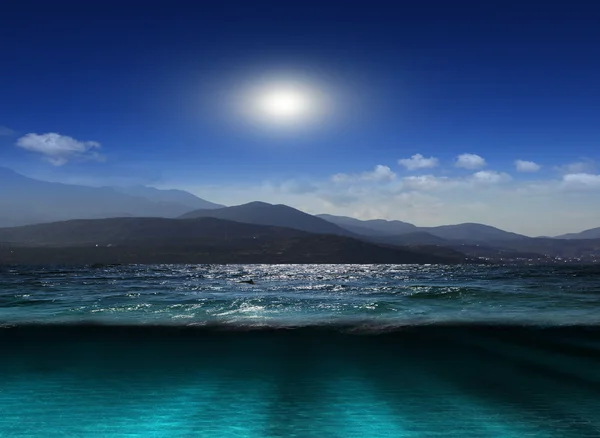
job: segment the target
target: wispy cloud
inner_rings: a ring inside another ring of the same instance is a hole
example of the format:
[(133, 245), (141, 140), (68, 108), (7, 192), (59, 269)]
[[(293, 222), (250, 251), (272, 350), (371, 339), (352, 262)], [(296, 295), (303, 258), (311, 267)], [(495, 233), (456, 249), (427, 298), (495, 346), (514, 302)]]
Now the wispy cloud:
[(568, 174), (589, 173), (593, 173), (596, 167), (594, 161), (590, 159), (585, 159), (579, 161), (566, 164), (561, 166), (557, 166), (555, 169), (562, 173), (566, 175)]
[(483, 170), (466, 177), (457, 177), (453, 178), (444, 176), (426, 175), (409, 176), (405, 177), (400, 180), (403, 188), (422, 191), (444, 191), (461, 188), (466, 190), (475, 188), (479, 186), (489, 185), (493, 185), (510, 182), (512, 178), (509, 174), (490, 170)]
[(409, 170), (415, 170), (420, 169), (431, 168), (435, 167), (439, 165), (439, 161), (436, 157), (431, 157), (427, 158), (420, 154), (416, 154), (408, 158), (398, 160), (398, 164), (404, 167)]
[(459, 182), (456, 180), (448, 177), (429, 175), (420, 175), (416, 176), (408, 176), (402, 179), (403, 187), (414, 190), (423, 191), (431, 191), (455, 187)]
[(309, 181), (305, 180), (300, 180), (295, 179), (286, 181), (280, 184), (280, 190), (292, 194), (304, 194), (313, 193), (317, 190), (317, 186)]
[(455, 163), (456, 167), (474, 170), (474, 169), (478, 169), (486, 166), (486, 162), (484, 158), (480, 156), (475, 154), (466, 153), (458, 156)]
[(511, 180), (511, 176), (505, 173), (493, 171), (486, 170), (484, 171), (478, 171), (472, 175), (472, 181), (477, 183), (488, 184), (497, 184), (507, 182)]
[(333, 182), (339, 183), (343, 183), (359, 181), (363, 181), (380, 182), (391, 181), (396, 178), (396, 174), (387, 166), (381, 165), (377, 165), (373, 171), (364, 172), (359, 174), (350, 174), (340, 173), (336, 174), (331, 178)]
[(536, 172), (540, 170), (541, 166), (538, 164), (532, 161), (520, 160), (516, 160), (515, 163), (516, 170), (520, 172)]
[(79, 141), (71, 137), (54, 133), (38, 134), (30, 133), (18, 139), (17, 146), (28, 151), (42, 155), (43, 158), (55, 166), (61, 166), (72, 160), (88, 160), (103, 161), (104, 157), (97, 151), (102, 146), (97, 141)]
[(563, 183), (568, 187), (596, 188), (600, 188), (600, 174), (578, 173), (568, 174), (563, 176)]

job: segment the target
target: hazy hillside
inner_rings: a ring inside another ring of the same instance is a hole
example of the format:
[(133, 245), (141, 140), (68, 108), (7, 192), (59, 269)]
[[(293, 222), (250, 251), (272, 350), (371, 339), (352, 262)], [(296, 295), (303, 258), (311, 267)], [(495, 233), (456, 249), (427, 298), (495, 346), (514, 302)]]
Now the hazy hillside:
[(577, 233), (570, 233), (555, 237), (557, 239), (600, 239), (600, 227), (590, 229)]
[(169, 189), (160, 189), (138, 185), (137, 186), (119, 187), (112, 187), (118, 191), (130, 195), (145, 198), (152, 201), (159, 202), (168, 202), (181, 204), (187, 206), (191, 209), (214, 209), (226, 207), (224, 205), (213, 203), (205, 200), (183, 190)]
[(443, 245), (450, 244), (449, 240), (441, 238), (432, 234), (422, 231), (417, 231), (404, 234), (389, 236), (374, 236), (370, 237), (371, 241), (405, 246), (416, 245)]
[(388, 222), (388, 229), (393, 229), (391, 225), (394, 221), (365, 221), (339, 216), (319, 215), (319, 217), (332, 221), (362, 236), (365, 240), (379, 244), (403, 246), (414, 249), (418, 246), (435, 247), (458, 251), (466, 256), (504, 263), (509, 262), (562, 263), (566, 261), (578, 263), (597, 263), (600, 259), (600, 237), (594, 239), (600, 232), (600, 228), (570, 235), (570, 239), (548, 238), (532, 238), (482, 224), (470, 223), (433, 227), (414, 227), (415, 231), (391, 235), (381, 235), (381, 226), (373, 230), (372, 225)]
[[(136, 196), (122, 192), (110, 187), (91, 187), (41, 181), (26, 177), (6, 168), (0, 168), (0, 226), (12, 226), (71, 219), (119, 217), (127, 216), (142, 217), (176, 217), (188, 211), (195, 205), (204, 205), (205, 201), (190, 194), (184, 196), (181, 192), (162, 194), (156, 189), (150, 189), (145, 196)], [(154, 199), (150, 199), (150, 191)], [(185, 196), (185, 203), (181, 202)], [(191, 197), (196, 198), (195, 202)]]
[(0, 259), (0, 263), (456, 263), (465, 261), (463, 254), (431, 251), (421, 248), (414, 250), (378, 245), (344, 236), (313, 234), (287, 228), (247, 224), (211, 218), (183, 219), (143, 218), (112, 218), (114, 219), (78, 220), (0, 229)]
[(256, 238), (266, 235), (271, 238), (280, 237), (299, 237), (307, 234), (297, 230), (280, 227), (271, 227), (233, 222), (212, 218), (202, 218), (181, 220), (177, 219), (157, 218), (109, 218), (107, 219), (93, 219), (73, 220), (24, 226), (11, 228), (0, 228), (0, 242), (33, 245), (56, 245), (107, 244), (130, 240), (146, 241), (172, 239), (199, 239), (230, 240), (242, 238)]
[(527, 236), (505, 231), (491, 226), (474, 223), (465, 223), (463, 224), (438, 226), (436, 227), (420, 227), (419, 229), (426, 232), (443, 239), (456, 240), (460, 240), (476, 242), (490, 242), (521, 239), (527, 239)]
[(396, 220), (390, 221), (381, 219), (369, 220), (359, 220), (354, 218), (343, 216), (338, 216), (326, 214), (321, 214), (316, 216), (361, 235), (390, 235), (403, 234), (418, 231), (418, 227), (412, 224)]
[(184, 219), (203, 217), (210, 217), (252, 224), (287, 227), (308, 232), (322, 234), (346, 235), (349, 236), (354, 234), (347, 230), (318, 217), (306, 213), (285, 205), (274, 205), (262, 202), (252, 202), (247, 204), (219, 209), (211, 210), (198, 210), (186, 213), (180, 217)]
[(414, 234), (410, 240), (414, 243), (420, 243), (427, 244), (434, 243), (434, 236), (440, 239), (449, 240), (461, 240), (475, 242), (492, 242), (500, 240), (508, 240), (525, 238), (526, 236), (504, 231), (497, 228), (481, 224), (473, 223), (467, 223), (455, 225), (448, 225), (433, 227), (418, 227), (412, 224), (400, 221), (390, 221), (381, 219), (375, 220), (360, 220), (348, 217), (322, 214), (317, 216), (363, 236), (394, 236), (420, 232), (426, 234)]

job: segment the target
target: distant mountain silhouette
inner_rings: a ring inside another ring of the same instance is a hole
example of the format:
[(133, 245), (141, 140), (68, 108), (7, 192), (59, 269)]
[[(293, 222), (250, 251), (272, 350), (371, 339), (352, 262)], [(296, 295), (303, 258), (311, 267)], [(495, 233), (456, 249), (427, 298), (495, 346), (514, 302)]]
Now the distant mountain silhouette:
[[(446, 240), (459, 240), (473, 242), (490, 242), (526, 238), (526, 236), (504, 231), (491, 226), (474, 223), (467, 223), (455, 225), (448, 225), (433, 227), (418, 227), (412, 224), (400, 221), (374, 220), (362, 220), (341, 216), (321, 214), (319, 217), (363, 236), (398, 236), (412, 233), (411, 239), (405, 238), (415, 244), (430, 244), (435, 243), (435, 238)], [(396, 241), (402, 240), (397, 237)]]
[(555, 237), (557, 239), (600, 239), (600, 227), (590, 229), (577, 233), (570, 233)]
[(148, 218), (113, 218), (92, 220), (77, 220), (0, 229), (0, 264), (13, 263), (235, 263), (460, 263), (466, 259), (461, 253), (432, 251), (422, 248), (414, 250), (378, 245), (345, 236), (314, 234), (288, 228), (248, 224), (212, 218), (182, 219)]
[(419, 227), (420, 230), (441, 238), (451, 240), (460, 240), (474, 242), (489, 242), (524, 239), (527, 239), (527, 236), (505, 231), (491, 226), (475, 223), (462, 223), (464, 224), (437, 226), (438, 227)]
[(0, 167), (0, 226), (13, 226), (71, 219), (119, 217), (126, 216), (176, 217), (199, 205), (209, 208), (214, 205), (185, 192), (161, 194), (159, 189), (148, 189), (143, 196), (128, 194), (110, 187), (92, 187), (41, 181), (23, 176), (9, 169)]
[(396, 220), (390, 221), (380, 219), (372, 220), (359, 220), (354, 218), (343, 216), (338, 216), (326, 214), (319, 214), (318, 217), (323, 219), (361, 235), (366, 235), (375, 236), (404, 234), (412, 232), (418, 231), (418, 227), (412, 224)]
[(424, 231), (417, 231), (404, 234), (388, 236), (374, 236), (370, 237), (370, 241), (404, 246), (421, 245), (449, 245), (451, 241), (446, 239), (444, 239)]
[(228, 221), (212, 218), (204, 218), (185, 220), (162, 218), (108, 218), (106, 219), (91, 219), (73, 220), (39, 224), (8, 228), (0, 228), (0, 241), (18, 244), (37, 245), (57, 245), (106, 244), (134, 240), (145, 241), (171, 239), (206, 239), (225, 240), (243, 238), (253, 238), (258, 236), (267, 235), (271, 237), (297, 237), (306, 234), (296, 230), (280, 227), (265, 227)]
[(160, 189), (139, 185), (134, 186), (120, 187), (112, 187), (116, 190), (122, 193), (147, 199), (156, 202), (168, 202), (180, 204), (188, 206), (192, 209), (211, 209), (224, 208), (224, 205), (213, 203), (200, 198), (186, 191), (173, 189)]
[[(502, 263), (511, 262), (536, 263), (563, 263), (567, 261), (577, 263), (600, 263), (600, 228), (570, 235), (560, 236), (564, 238), (533, 238), (481, 224), (471, 223), (433, 227), (414, 227), (412, 232), (389, 235), (381, 234), (383, 229), (392, 230), (403, 229), (394, 227), (393, 221), (363, 221), (339, 216), (319, 215), (319, 217), (332, 221), (362, 236), (363, 239), (377, 244), (407, 247), (414, 250), (418, 247), (426, 248), (429, 253), (435, 253), (433, 247), (438, 248), (438, 255), (444, 254), (443, 249), (457, 251), (470, 257)], [(381, 226), (382, 222), (388, 222), (385, 229)], [(369, 228), (377, 223), (377, 229)]]
[(179, 218), (186, 219), (204, 217), (210, 217), (239, 222), (261, 225), (278, 226), (291, 228), (312, 233), (352, 236), (354, 233), (318, 217), (303, 212), (294, 208), (284, 205), (274, 205), (262, 202), (252, 202), (246, 204), (218, 209), (212, 210), (197, 210), (184, 214)]

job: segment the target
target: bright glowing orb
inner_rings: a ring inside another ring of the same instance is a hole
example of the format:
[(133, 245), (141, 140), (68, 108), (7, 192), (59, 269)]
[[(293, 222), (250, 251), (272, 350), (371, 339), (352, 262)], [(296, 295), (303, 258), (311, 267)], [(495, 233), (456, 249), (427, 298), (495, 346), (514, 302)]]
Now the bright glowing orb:
[(330, 109), (329, 100), (323, 92), (312, 84), (291, 80), (268, 80), (246, 88), (245, 92), (241, 93), (241, 98), (238, 102), (238, 108), (246, 118), (255, 124), (263, 127), (287, 129), (319, 123), (324, 120)]
[(280, 87), (264, 91), (261, 95), (257, 95), (255, 104), (256, 108), (266, 117), (274, 121), (283, 122), (289, 122), (307, 117), (312, 109), (312, 104), (310, 96), (301, 90), (290, 88)]

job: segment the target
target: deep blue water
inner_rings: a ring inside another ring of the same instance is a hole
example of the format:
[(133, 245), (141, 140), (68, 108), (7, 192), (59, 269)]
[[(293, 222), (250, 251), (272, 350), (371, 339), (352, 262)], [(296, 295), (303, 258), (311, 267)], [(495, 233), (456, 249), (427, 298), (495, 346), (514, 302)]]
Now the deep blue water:
[[(164, 266), (69, 267), (65, 268), (0, 267), (0, 437), (124, 436), (131, 437), (438, 437), (600, 437), (600, 269), (596, 267), (543, 267), (327, 265)], [(239, 283), (252, 278), (255, 284)]]

